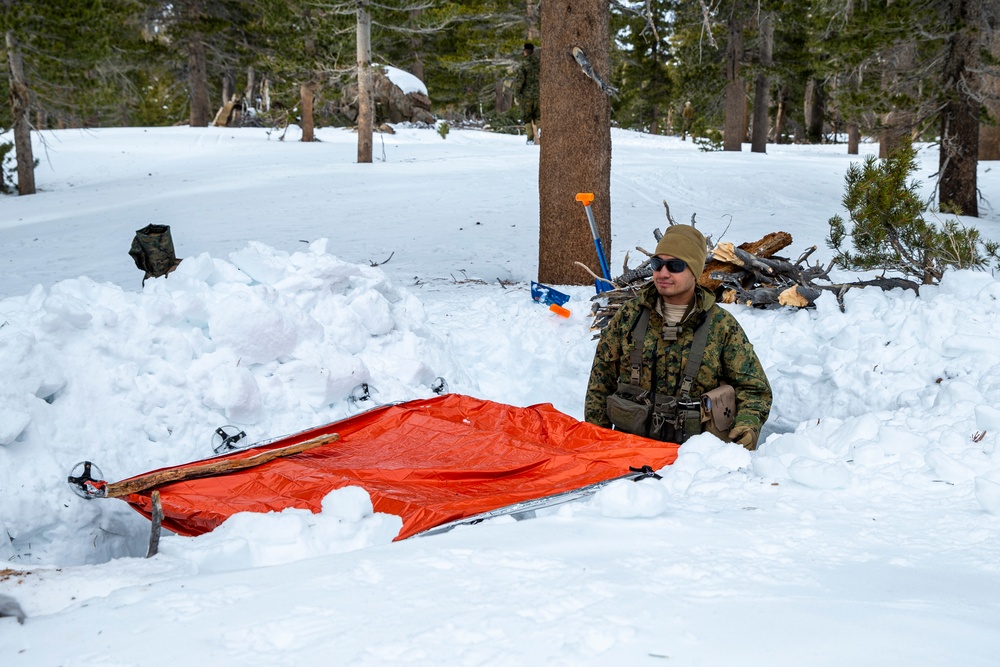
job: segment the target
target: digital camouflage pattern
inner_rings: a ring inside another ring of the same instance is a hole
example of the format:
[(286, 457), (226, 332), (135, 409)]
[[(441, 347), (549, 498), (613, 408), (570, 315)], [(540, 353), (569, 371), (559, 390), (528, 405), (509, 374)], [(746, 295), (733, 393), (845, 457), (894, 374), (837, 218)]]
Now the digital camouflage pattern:
[(695, 399), (723, 382), (733, 386), (736, 393), (737, 412), (733, 426), (748, 425), (758, 433), (769, 415), (772, 398), (771, 388), (760, 362), (742, 328), (732, 315), (718, 306), (712, 293), (698, 286), (695, 307), (683, 323), (677, 342), (664, 342), (661, 331), (665, 321), (654, 309), (659, 296), (651, 282), (633, 299), (622, 306), (603, 331), (596, 351), (588, 387), (585, 405), (585, 420), (610, 429), (611, 423), (606, 413), (606, 398), (617, 390), (618, 382), (630, 384), (629, 356), (632, 348), (631, 335), (644, 305), (650, 309), (650, 320), (643, 346), (643, 362), (640, 374), (640, 387), (660, 394), (677, 395), (696, 329), (705, 316), (710, 319), (707, 344), (700, 368), (690, 395)]
[(180, 262), (175, 255), (175, 251), (169, 226), (151, 224), (137, 231), (128, 254), (133, 258), (137, 268), (145, 272), (144, 278), (163, 276), (174, 270)]

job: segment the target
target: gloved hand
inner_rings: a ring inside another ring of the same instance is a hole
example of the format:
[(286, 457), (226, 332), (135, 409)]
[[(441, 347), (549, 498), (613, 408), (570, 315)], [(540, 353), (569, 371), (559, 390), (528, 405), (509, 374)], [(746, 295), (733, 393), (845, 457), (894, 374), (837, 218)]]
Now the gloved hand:
[(730, 441), (739, 444), (752, 451), (756, 448), (758, 433), (754, 428), (746, 424), (737, 424), (728, 434)]

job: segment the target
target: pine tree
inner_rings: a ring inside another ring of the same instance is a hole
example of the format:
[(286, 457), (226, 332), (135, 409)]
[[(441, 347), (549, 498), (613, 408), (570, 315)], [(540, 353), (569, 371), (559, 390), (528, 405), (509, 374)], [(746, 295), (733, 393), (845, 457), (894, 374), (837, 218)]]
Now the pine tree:
[[(848, 169), (843, 204), (849, 213), (851, 228), (838, 214), (831, 218), (828, 246), (837, 252), (833, 261), (844, 269), (895, 271), (929, 284), (939, 282), (946, 268), (984, 268), (991, 257), (996, 258), (998, 245), (992, 242), (982, 242), (977, 229), (963, 227), (955, 220), (945, 221), (940, 229), (923, 218), (927, 207), (918, 195), (920, 183), (908, 180), (916, 165), (916, 152), (910, 140), (904, 138), (890, 157), (880, 161), (874, 156), (868, 156), (862, 166), (854, 162)], [(854, 248), (853, 252), (844, 248), (848, 236)]]

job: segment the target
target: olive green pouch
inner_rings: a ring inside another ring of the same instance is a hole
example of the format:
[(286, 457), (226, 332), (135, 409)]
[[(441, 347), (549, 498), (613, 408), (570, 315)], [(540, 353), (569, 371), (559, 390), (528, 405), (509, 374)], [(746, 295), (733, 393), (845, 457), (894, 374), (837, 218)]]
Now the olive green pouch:
[(616, 430), (638, 435), (646, 436), (648, 432), (650, 415), (653, 407), (646, 396), (646, 392), (636, 392), (635, 388), (628, 384), (620, 383), (617, 392), (607, 397), (606, 402), (606, 413)]

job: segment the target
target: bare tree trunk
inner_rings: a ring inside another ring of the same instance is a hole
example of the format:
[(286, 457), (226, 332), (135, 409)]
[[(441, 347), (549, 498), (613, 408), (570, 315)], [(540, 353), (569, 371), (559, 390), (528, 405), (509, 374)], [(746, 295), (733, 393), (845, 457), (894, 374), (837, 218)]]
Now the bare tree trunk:
[(847, 126), (848, 140), (848, 154), (853, 155), (857, 155), (859, 151), (860, 135), (860, 125), (856, 122), (849, 122)]
[[(1000, 76), (992, 72), (988, 72), (981, 76), (981, 84), (983, 103), (991, 120), (992, 124), (980, 124), (979, 137), (978, 157), (979, 161), (990, 160), (1000, 160)], [(994, 59), (1000, 58), (1000, 34), (994, 28), (989, 37), (988, 48)]]
[(787, 112), (790, 99), (790, 92), (788, 84), (783, 84), (779, 92), (778, 102), (774, 132), (774, 143), (781, 144), (785, 142), (785, 136), (787, 120)]
[(727, 83), (725, 97), (725, 112), (723, 146), (724, 151), (742, 151), (742, 141), (745, 135), (745, 122), (746, 107), (744, 83), (740, 77), (740, 73), (743, 48), (743, 29), (742, 20), (735, 11), (730, 16), (728, 22), (728, 36), (726, 50), (726, 73)]
[(540, 0), (525, 0), (525, 37), (527, 42), (534, 42), (540, 40), (541, 36), (540, 25), (541, 12), (540, 5)]
[(224, 105), (232, 99), (235, 93), (235, 82), (233, 76), (228, 72), (222, 75), (222, 94), (221, 103)]
[[(422, 81), (425, 81), (425, 70), (423, 58), (424, 41), (423, 36), (419, 31), (414, 30), (409, 38), (409, 42), (411, 55), (411, 63), (409, 69), (410, 73)], [(411, 27), (416, 28), (424, 12), (424, 9), (416, 9), (409, 12), (409, 20)]]
[(311, 80), (300, 85), (300, 89), (302, 142), (312, 142), (315, 140), (314, 131), (314, 113), (313, 108), (314, 96), (319, 84), (316, 80)]
[(591, 205), (606, 254), (611, 255), (611, 233), (610, 170), (611, 166), (610, 99), (593, 80), (585, 75), (571, 53), (574, 46), (582, 49), (596, 73), (607, 82), (609, 75), (609, 4), (603, 0), (547, 0), (542, 5), (541, 23), (546, 47), (542, 50), (540, 82), (541, 122), (545, 130), (540, 152), (539, 177), (540, 221), (538, 281), (554, 284), (588, 284), (593, 279), (574, 262), (584, 262), (599, 276), (601, 271), (584, 208), (576, 199), (577, 193), (590, 192), (596, 197)]
[(190, 101), (189, 120), (190, 127), (207, 127), (211, 116), (207, 79), (207, 64), (205, 46), (203, 38), (200, 34), (196, 33), (191, 36), (188, 46), (188, 77)]
[(950, 21), (955, 29), (949, 37), (945, 58), (943, 81), (949, 96), (941, 113), (941, 134), (939, 160), (939, 207), (942, 211), (978, 217), (977, 168), (979, 137), (979, 104), (977, 100), (977, 73), (979, 62), (978, 28), (982, 20), (983, 5), (981, 0), (948, 0), (947, 5)]
[(751, 152), (765, 153), (769, 127), (769, 113), (770, 97), (769, 80), (764, 70), (772, 65), (773, 41), (773, 22), (771, 13), (763, 12), (760, 17), (759, 25), (760, 35), (760, 58), (761, 72), (756, 76), (755, 88), (752, 137), (751, 142)]
[(371, 67), (371, 18), (368, 8), (368, 0), (359, 0), (357, 12), (357, 47), (358, 91), (358, 117), (357, 122), (358, 144), (357, 163), (373, 163), (373, 100), (374, 94)]
[(826, 105), (825, 94), (822, 82), (816, 79), (810, 79), (807, 84), (805, 109), (806, 139), (808, 143), (822, 143), (824, 134), (824, 122)]
[[(915, 124), (914, 113), (906, 109), (897, 109), (884, 115), (881, 120), (880, 145), (879, 158), (884, 159), (891, 155), (901, 140), (912, 135), (913, 129)], [(916, 45), (914, 41), (896, 45), (886, 59), (888, 68), (883, 77), (884, 81), (883, 88), (887, 91), (891, 91), (894, 87), (899, 87), (896, 81), (899, 72), (906, 73), (913, 69), (916, 56)], [(913, 90), (900, 90), (899, 92), (913, 93)]]
[(255, 95), (256, 83), (255, 70), (253, 66), (247, 66), (247, 82), (246, 87), (244, 90), (244, 99), (246, 104), (252, 108), (256, 108), (255, 99), (254, 100)]
[(5, 35), (8, 61), (9, 84), (18, 180), (18, 195), (28, 195), (36, 193), (34, 174), (34, 161), (31, 143), (30, 124), (28, 120), (30, 93), (24, 76), (23, 63), (18, 43), (13, 33), (9, 31)]

